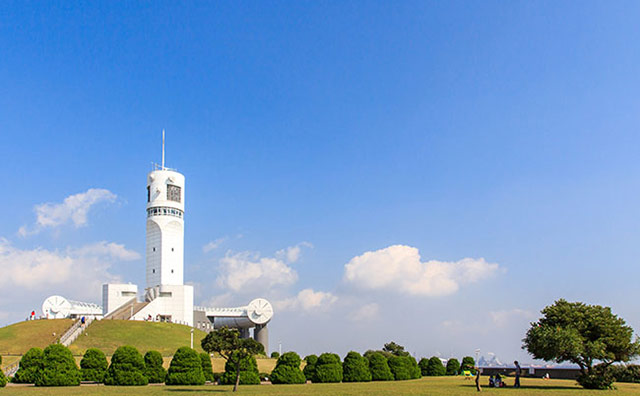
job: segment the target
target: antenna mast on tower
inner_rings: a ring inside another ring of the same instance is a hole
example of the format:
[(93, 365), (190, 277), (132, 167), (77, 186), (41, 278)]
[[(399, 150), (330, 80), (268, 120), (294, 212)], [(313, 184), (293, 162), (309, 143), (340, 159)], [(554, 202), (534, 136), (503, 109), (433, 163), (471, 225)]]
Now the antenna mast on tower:
[(165, 131), (163, 128), (162, 135), (162, 160), (161, 169), (164, 170), (165, 170)]

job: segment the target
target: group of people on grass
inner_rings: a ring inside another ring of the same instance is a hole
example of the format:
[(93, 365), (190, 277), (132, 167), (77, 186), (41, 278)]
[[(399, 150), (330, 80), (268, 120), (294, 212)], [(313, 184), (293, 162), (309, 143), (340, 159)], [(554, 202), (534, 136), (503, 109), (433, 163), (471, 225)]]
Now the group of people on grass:
[[(491, 387), (501, 388), (507, 386), (503, 379), (503, 375), (502, 377), (498, 372), (495, 376), (493, 375), (490, 376), (488, 386)], [(515, 379), (513, 387), (516, 388), (520, 388), (520, 384), (521, 368), (518, 361), (514, 361), (515, 369)], [(480, 372), (481, 371), (477, 370), (476, 381), (476, 386), (478, 391), (481, 391), (480, 380)]]

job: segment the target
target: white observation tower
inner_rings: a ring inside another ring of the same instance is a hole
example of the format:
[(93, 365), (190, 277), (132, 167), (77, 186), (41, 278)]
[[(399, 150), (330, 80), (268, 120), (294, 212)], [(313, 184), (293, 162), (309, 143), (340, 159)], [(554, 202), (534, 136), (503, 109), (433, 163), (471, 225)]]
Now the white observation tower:
[(156, 319), (188, 324), (193, 325), (193, 287), (189, 285), (184, 285), (184, 219), (185, 197), (185, 177), (181, 173), (165, 167), (165, 156), (164, 131), (163, 129), (162, 146), (162, 162), (160, 166), (155, 165), (153, 170), (147, 175), (146, 199), (146, 278), (145, 301), (149, 304), (134, 315), (134, 319), (143, 319), (149, 316)]
[(163, 132), (163, 161), (161, 167), (150, 172), (147, 177), (147, 202), (146, 209), (147, 213), (146, 228), (146, 285), (148, 290), (161, 285), (184, 285), (184, 227), (185, 177), (176, 171), (165, 168), (164, 163), (164, 130)]

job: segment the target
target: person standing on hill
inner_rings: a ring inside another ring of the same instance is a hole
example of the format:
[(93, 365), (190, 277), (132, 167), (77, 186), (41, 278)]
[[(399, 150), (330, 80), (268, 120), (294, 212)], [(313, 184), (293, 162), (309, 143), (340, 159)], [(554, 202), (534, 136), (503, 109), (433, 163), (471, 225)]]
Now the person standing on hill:
[(482, 390), (480, 383), (480, 373), (481, 375), (480, 368), (478, 367), (476, 367), (476, 376), (475, 380), (476, 388), (478, 392), (481, 392)]
[(514, 388), (519, 388), (520, 386), (520, 382), (521, 368), (518, 362), (519, 361), (514, 361), (514, 364), (516, 368), (515, 373), (515, 377)]

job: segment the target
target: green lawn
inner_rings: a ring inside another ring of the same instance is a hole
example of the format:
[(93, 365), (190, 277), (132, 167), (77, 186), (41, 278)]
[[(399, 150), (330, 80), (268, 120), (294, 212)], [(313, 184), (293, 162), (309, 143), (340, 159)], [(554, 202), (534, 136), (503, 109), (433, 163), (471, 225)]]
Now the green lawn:
[(71, 327), (73, 321), (69, 319), (61, 319), (57, 320), (39, 320), (19, 322), (5, 327), (0, 328), (0, 355), (13, 354), (21, 355), (33, 347), (37, 347), (44, 348), (59, 339), (62, 334)]
[[(246, 395), (319, 396), (389, 396), (418, 395), (448, 396), (477, 394), (474, 383), (459, 377), (437, 377), (410, 381), (345, 384), (270, 385), (248, 386), (241, 386), (238, 393)], [(223, 393), (231, 393), (231, 386), (199, 386), (198, 387), (176, 386), (117, 387), (91, 386), (60, 388), (8, 387), (0, 390), (0, 395), (126, 395), (187, 396)], [(507, 388), (498, 389), (492, 388), (483, 388), (483, 394), (531, 396), (536, 395), (613, 395), (617, 396), (630, 395), (640, 395), (640, 384), (618, 384), (618, 389), (614, 391), (586, 391), (576, 386), (574, 381), (556, 380), (545, 381), (525, 378), (522, 382), (523, 387), (519, 389)]]

